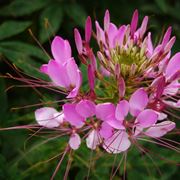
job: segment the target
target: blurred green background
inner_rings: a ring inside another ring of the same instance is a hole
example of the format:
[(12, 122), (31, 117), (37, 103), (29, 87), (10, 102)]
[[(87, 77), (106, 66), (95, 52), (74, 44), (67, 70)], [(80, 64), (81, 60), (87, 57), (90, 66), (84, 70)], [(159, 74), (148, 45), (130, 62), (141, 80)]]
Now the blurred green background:
[[(32, 0), (28, 1), (24, 0), (0, 0), (0, 76), (10, 72), (14, 76), (18, 76), (15, 70), (7, 63), (13, 63), (24, 72), (35, 77), (47, 79), (37, 71), (41, 64), (47, 62), (48, 58), (45, 54), (33, 39), (28, 30), (30, 29), (49, 54), (50, 52), (50, 43), (54, 35), (59, 35), (69, 40), (71, 43), (73, 51), (73, 56), (77, 57), (73, 36), (73, 28), (77, 26), (83, 34), (85, 20), (88, 15), (92, 16), (93, 21), (96, 19), (102, 22), (105, 10), (109, 8), (111, 15), (111, 21), (118, 25), (125, 23), (130, 23), (132, 14), (135, 9), (139, 9), (140, 20), (147, 14), (150, 18), (150, 22), (147, 30), (152, 31), (154, 43), (158, 43), (168, 26), (173, 26), (173, 33), (177, 39), (172, 53), (179, 51), (180, 43), (180, 1), (176, 0), (110, 0), (85, 0)], [(25, 130), (15, 130), (11, 131), (0, 131), (0, 179), (41, 179), (45, 180), (50, 178), (58, 161), (57, 158), (49, 162), (44, 161), (54, 156), (62, 151), (64, 146), (66, 139), (62, 138), (54, 140), (44, 144), (45, 137), (36, 137), (28, 138), (32, 132)], [(6, 127), (34, 123), (34, 110), (38, 107), (12, 109), (12, 108), (49, 101), (56, 99), (57, 100), (63, 98), (59, 94), (43, 89), (38, 89), (44, 96), (40, 96), (33, 88), (26, 88), (17, 86), (25, 84), (11, 79), (0, 78), (0, 127)], [(179, 157), (177, 152), (149, 144), (145, 144), (146, 148), (152, 152), (153, 163), (147, 155), (138, 152), (137, 148), (133, 148), (128, 152), (127, 161), (126, 179), (131, 180), (150, 180), (154, 179), (171, 180), (179, 179), (178, 168), (174, 162), (174, 160), (177, 164)], [(74, 155), (71, 169), (69, 175), (69, 179), (75, 179), (80, 180), (85, 178), (87, 174), (91, 153), (86, 147), (82, 146)], [(94, 160), (91, 168), (90, 179), (100, 179), (104, 180), (109, 179), (114, 156), (109, 155), (99, 155), (99, 152), (94, 152), (92, 156)], [(55, 179), (63, 179), (68, 157), (66, 157)], [(120, 168), (114, 179), (123, 179), (123, 168)], [(118, 155), (115, 165), (117, 167), (122, 155)], [(176, 136), (170, 135), (167, 137), (178, 141)], [(161, 157), (155, 156), (158, 154), (166, 158), (170, 161), (163, 160)], [(4, 91), (9, 87), (14, 86), (14, 88)], [(101, 157), (96, 160), (97, 155)], [(157, 169), (160, 168), (161, 173)]]

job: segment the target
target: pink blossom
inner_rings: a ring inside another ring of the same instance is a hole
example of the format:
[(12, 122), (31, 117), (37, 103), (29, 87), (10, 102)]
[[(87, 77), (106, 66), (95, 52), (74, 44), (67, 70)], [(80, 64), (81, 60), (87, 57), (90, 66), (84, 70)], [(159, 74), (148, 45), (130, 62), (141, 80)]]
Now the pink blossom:
[[(68, 102), (62, 105), (62, 112), (60, 113), (53, 108), (46, 107), (36, 110), (35, 114), (38, 124), (47, 128), (57, 128), (60, 126), (66, 126), (69, 136), (69, 147), (74, 150), (78, 149), (81, 143), (81, 138), (85, 137), (86, 145), (89, 149), (94, 150), (98, 147), (102, 147), (109, 153), (115, 154), (127, 151), (133, 142), (139, 140), (139, 137), (148, 138), (160, 138), (175, 128), (175, 123), (166, 119), (171, 117), (168, 107), (176, 109), (180, 107), (180, 101), (178, 98), (180, 85), (179, 81), (180, 75), (180, 52), (171, 57), (171, 49), (175, 41), (175, 37), (171, 37), (172, 27), (168, 28), (163, 37), (161, 42), (155, 46), (152, 41), (151, 32), (147, 32), (149, 17), (144, 17), (140, 26), (138, 26), (138, 11), (135, 10), (130, 24), (122, 25), (118, 27), (110, 21), (110, 13), (107, 9), (104, 16), (104, 23), (102, 28), (99, 22), (95, 21), (96, 34), (94, 34), (96, 40), (99, 47), (96, 53), (90, 43), (92, 32), (92, 21), (90, 17), (86, 19), (84, 36), (81, 35), (78, 29), (74, 28), (74, 37), (79, 59), (86, 68), (86, 77), (85, 79), (72, 56), (71, 49), (69, 42), (60, 37), (55, 37), (51, 45), (51, 49), (53, 57), (48, 63), (41, 66), (40, 70), (49, 76), (52, 81), (52, 86), (59, 87), (68, 94)], [(86, 79), (89, 86), (88, 90), (81, 89), (82, 80)]]
[[(51, 47), (52, 52), (54, 59), (50, 60), (48, 64), (46, 64), (42, 65), (40, 69), (41, 71), (49, 76), (54, 84), (58, 86), (62, 87), (68, 90), (69, 92), (68, 98), (72, 98), (76, 96), (78, 94), (82, 79), (80, 70), (79, 69), (73, 57), (71, 57), (71, 48), (69, 42), (66, 40), (64, 40), (60, 37), (56, 36), (53, 41)], [(81, 38), (78, 36), (80, 36), (76, 30), (77, 38)], [(78, 45), (80, 51), (80, 46), (79, 44), (82, 42), (78, 42)]]

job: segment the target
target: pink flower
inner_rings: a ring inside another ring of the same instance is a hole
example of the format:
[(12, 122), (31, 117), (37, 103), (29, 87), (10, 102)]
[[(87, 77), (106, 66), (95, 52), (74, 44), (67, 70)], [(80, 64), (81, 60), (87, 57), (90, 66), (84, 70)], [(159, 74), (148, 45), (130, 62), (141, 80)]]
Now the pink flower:
[(73, 57), (71, 57), (71, 48), (68, 41), (56, 36), (53, 41), (51, 47), (52, 52), (54, 59), (55, 60), (50, 60), (48, 64), (47, 65), (43, 65), (40, 70), (48, 75), (56, 86), (59, 86), (64, 88), (68, 90), (69, 92), (68, 98), (72, 98), (76, 96), (77, 96), (80, 87), (82, 82), (82, 76), (80, 71)]
[[(168, 108), (180, 108), (179, 92), (180, 84), (180, 52), (171, 57), (171, 49), (175, 41), (175, 37), (171, 37), (172, 27), (168, 28), (161, 41), (155, 46), (152, 40), (152, 33), (147, 31), (149, 18), (146, 15), (138, 27), (138, 10), (135, 10), (132, 17), (131, 23), (117, 26), (110, 21), (110, 14), (107, 9), (104, 16), (104, 23), (102, 28), (99, 22), (95, 21), (96, 32), (93, 36), (97, 42), (99, 49), (91, 47), (92, 29), (92, 22), (90, 16), (86, 19), (84, 36), (82, 36), (77, 28), (74, 29), (74, 37), (79, 59), (86, 69), (81, 73), (72, 55), (71, 48), (69, 42), (60, 37), (55, 37), (51, 45), (51, 49), (53, 57), (48, 63), (41, 66), (40, 70), (51, 78), (51, 87), (60, 88), (61, 91), (68, 94), (66, 101), (62, 106), (62, 112), (59, 112), (53, 108), (47, 107), (41, 108), (35, 111), (35, 117), (38, 124), (44, 127), (61, 131), (69, 136), (67, 150), (77, 150), (84, 142), (89, 149), (95, 150), (99, 147), (103, 148), (108, 153), (116, 154), (128, 151), (131, 145), (143, 138), (149, 139), (153, 138), (157, 140), (175, 128), (175, 122), (170, 121), (171, 114)], [(81, 89), (82, 83), (83, 79), (83, 86), (87, 81), (87, 86)]]

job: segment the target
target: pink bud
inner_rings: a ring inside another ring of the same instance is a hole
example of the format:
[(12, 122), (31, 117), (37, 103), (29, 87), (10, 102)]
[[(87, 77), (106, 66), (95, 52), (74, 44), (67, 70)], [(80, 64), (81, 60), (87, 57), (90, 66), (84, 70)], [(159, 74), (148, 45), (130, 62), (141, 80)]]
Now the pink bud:
[(47, 74), (48, 72), (48, 65), (47, 64), (43, 64), (40, 68), (40, 72)]
[(90, 50), (88, 57), (89, 55), (89, 59), (90, 59), (93, 71), (95, 71), (97, 69), (97, 65), (96, 58), (93, 52), (91, 51)]
[(166, 45), (164, 49), (165, 53), (168, 53), (170, 51), (176, 40), (176, 37), (174, 35)]
[(172, 27), (169, 27), (166, 32), (162, 41), (162, 46), (165, 47), (169, 40), (171, 35)]
[(140, 38), (142, 39), (143, 36), (146, 31), (147, 26), (148, 22), (148, 16), (145, 16), (143, 20), (142, 24), (140, 28)]
[(165, 77), (164, 76), (160, 76), (160, 77), (154, 80), (152, 84), (152, 88), (153, 86), (156, 90), (156, 97), (159, 98), (160, 98), (164, 90), (166, 84), (165, 79)]
[(79, 54), (82, 54), (83, 47), (82, 43), (82, 39), (80, 34), (78, 30), (78, 29), (75, 28), (74, 30), (74, 34), (76, 46)]
[(85, 41), (88, 42), (89, 42), (91, 38), (92, 28), (92, 22), (90, 17), (88, 16), (86, 20), (85, 29)]
[(119, 80), (119, 96), (120, 98), (124, 97), (125, 93), (125, 83), (123, 78), (121, 77)]
[(104, 31), (108, 31), (110, 22), (110, 15), (109, 10), (106, 10), (104, 18)]
[(138, 10), (136, 9), (133, 14), (133, 15), (130, 27), (131, 32), (131, 36), (133, 36), (137, 28), (138, 20)]
[(90, 65), (88, 65), (88, 77), (89, 85), (91, 90), (94, 90), (95, 82), (95, 77), (93, 69), (92, 71), (92, 66)]

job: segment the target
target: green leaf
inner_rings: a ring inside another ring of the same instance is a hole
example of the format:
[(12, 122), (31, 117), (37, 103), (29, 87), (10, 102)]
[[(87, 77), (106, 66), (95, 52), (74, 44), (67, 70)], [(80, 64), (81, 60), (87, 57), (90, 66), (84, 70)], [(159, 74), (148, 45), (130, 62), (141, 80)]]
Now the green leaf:
[(165, 0), (155, 0), (156, 3), (163, 12), (166, 13), (168, 10), (168, 6)]
[(87, 15), (83, 8), (79, 5), (77, 4), (70, 4), (72, 5), (67, 5), (69, 6), (65, 7), (66, 12), (69, 17), (73, 19), (76, 24), (82, 27), (84, 27), (85, 22)]
[(22, 22), (16, 21), (7, 21), (3, 23), (0, 26), (0, 40), (2, 40), (6, 38), (8, 38), (12, 36), (16, 35), (22, 32), (31, 25), (31, 23), (27, 21)]
[(35, 61), (26, 54), (24, 54), (20, 52), (18, 52), (0, 47), (0, 52), (6, 57), (19, 68), (23, 70), (24, 70), (25, 73), (27, 73), (27, 75), (31, 75), (31, 76), (40, 78), (46, 80), (47, 80), (47, 76), (46, 76), (43, 74), (39, 72), (39, 68), (41, 65), (40, 63)]
[(8, 41), (6, 42), (0, 42), (0, 47), (4, 48), (5, 49), (12, 50), (18, 52), (19, 52), (28, 56), (31, 56), (36, 57), (44, 61), (44, 62), (48, 62), (49, 59), (45, 53), (39, 48), (33, 45), (18, 41)]
[(50, 0), (32, 0), (28, 1), (20, 0), (15, 0), (10, 4), (9, 4), (6, 6), (0, 9), (0, 15), (3, 16), (15, 16), (15, 17), (27, 15), (32, 13), (44, 7), (49, 1)]
[(40, 22), (40, 28), (39, 37), (41, 42), (44, 42), (53, 35), (55, 35), (58, 30), (59, 29), (62, 22), (63, 16), (63, 9), (58, 5), (60, 4), (53, 4), (45, 9), (42, 13), (39, 20)]

